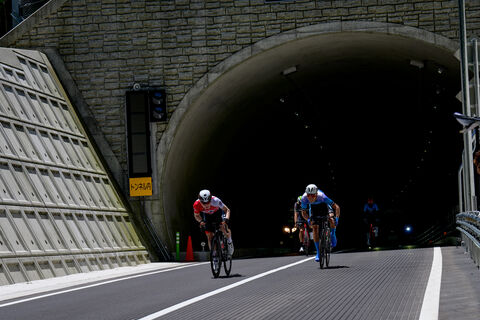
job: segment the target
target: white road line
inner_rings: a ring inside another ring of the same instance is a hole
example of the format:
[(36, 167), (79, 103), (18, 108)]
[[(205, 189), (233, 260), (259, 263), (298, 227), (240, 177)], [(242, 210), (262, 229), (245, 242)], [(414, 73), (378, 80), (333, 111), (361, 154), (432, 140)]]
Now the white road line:
[(440, 247), (435, 247), (434, 252), (432, 266), (423, 301), (422, 308), (420, 314), (419, 320), (438, 320), (439, 306), (441, 284), (442, 272), (442, 255)]
[(124, 277), (117, 279), (102, 282), (80, 287), (60, 291), (52, 293), (14, 301), (8, 303), (0, 304), (0, 308), (8, 306), (22, 303), (48, 297), (62, 294), (72, 292), (103, 285), (136, 278), (155, 274), (172, 271), (194, 266), (203, 265), (209, 262), (203, 262), (201, 263), (191, 264), (177, 267), (169, 269), (156, 271), (132, 276)]
[(311, 261), (313, 259), (310, 257), (300, 261), (271, 270), (246, 279), (232, 284), (227, 286), (185, 301), (177, 304), (144, 317), (137, 319), (140, 320), (152, 320), (164, 315), (182, 308), (189, 305), (207, 298), (220, 293), (234, 288), (257, 279), (261, 278), (276, 272), (289, 268), (307, 261)]

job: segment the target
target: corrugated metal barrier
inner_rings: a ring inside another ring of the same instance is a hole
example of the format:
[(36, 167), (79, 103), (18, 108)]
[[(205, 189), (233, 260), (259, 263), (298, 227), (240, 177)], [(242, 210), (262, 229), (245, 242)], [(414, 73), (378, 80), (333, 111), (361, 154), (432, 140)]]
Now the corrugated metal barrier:
[(148, 263), (148, 253), (134, 230), (127, 211), (94, 150), (74, 110), (70, 104), (45, 55), (35, 51), (0, 48), (0, 285), (9, 284), (66, 275), (75, 273)]
[(462, 244), (465, 248), (466, 252), (469, 252), (472, 259), (477, 267), (478, 269), (480, 266), (480, 211), (471, 211), (469, 212), (464, 212), (457, 214), (456, 218), (457, 228), (455, 228), (461, 232)]

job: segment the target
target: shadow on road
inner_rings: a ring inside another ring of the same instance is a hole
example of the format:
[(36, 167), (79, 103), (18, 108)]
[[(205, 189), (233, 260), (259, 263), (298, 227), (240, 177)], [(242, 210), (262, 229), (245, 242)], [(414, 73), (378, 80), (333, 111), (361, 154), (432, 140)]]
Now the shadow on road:
[(323, 268), (326, 269), (336, 269), (347, 268), (351, 268), (348, 266), (330, 266), (328, 267)]
[(228, 278), (233, 278), (240, 277), (244, 277), (243, 275), (237, 274), (231, 274), (233, 275), (225, 276), (226, 275), (217, 277), (220, 278), (225, 279)]

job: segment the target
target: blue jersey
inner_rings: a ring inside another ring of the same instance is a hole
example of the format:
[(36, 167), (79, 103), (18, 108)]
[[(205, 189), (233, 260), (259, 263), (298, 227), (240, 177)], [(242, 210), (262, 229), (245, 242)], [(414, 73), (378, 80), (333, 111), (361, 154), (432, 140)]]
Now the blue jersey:
[(377, 204), (373, 203), (374, 204), (370, 205), (368, 203), (364, 205), (364, 212), (368, 214), (372, 214), (375, 213), (379, 211)]
[(317, 192), (317, 196), (316, 200), (312, 203), (308, 200), (307, 195), (308, 194), (304, 193), (301, 199), (301, 206), (303, 210), (308, 209), (309, 205), (309, 204), (314, 205), (318, 204), (325, 203), (329, 206), (331, 206), (334, 202), (323, 193), (322, 191), (318, 190)]

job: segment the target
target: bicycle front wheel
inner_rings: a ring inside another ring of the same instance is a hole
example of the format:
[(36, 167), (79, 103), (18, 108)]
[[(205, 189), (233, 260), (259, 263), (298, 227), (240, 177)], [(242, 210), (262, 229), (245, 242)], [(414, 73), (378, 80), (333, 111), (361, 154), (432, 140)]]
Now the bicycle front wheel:
[(223, 248), (223, 252), (224, 258), (223, 256), (224, 269), (227, 277), (228, 276), (229, 276), (231, 271), (232, 263), (232, 259), (231, 255), (228, 254), (228, 244), (226, 239), (224, 237), (223, 244), (224, 244)]
[(319, 247), (320, 253), (320, 257), (319, 261), (320, 265), (320, 268), (323, 269), (325, 265), (326, 256), (325, 243), (326, 243), (325, 230), (323, 227), (321, 231), (320, 242), (320, 249)]
[(218, 236), (214, 236), (212, 240), (210, 255), (210, 260), (212, 275), (213, 273), (214, 278), (218, 278), (218, 277), (220, 273), (222, 260), (222, 255), (220, 243)]

